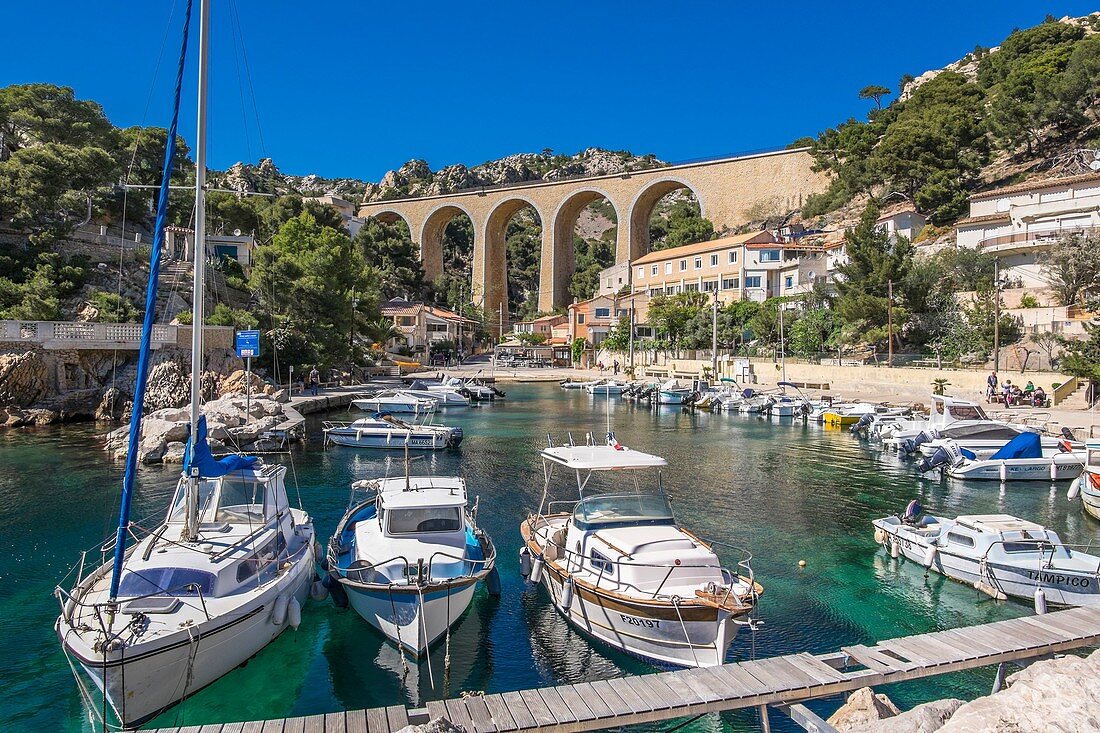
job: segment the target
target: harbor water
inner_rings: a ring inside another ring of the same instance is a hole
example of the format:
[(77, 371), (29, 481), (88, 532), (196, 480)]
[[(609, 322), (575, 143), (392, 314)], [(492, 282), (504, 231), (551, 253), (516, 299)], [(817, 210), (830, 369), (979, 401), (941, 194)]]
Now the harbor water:
[[(971, 483), (920, 477), (912, 464), (843, 432), (797, 422), (659, 408), (614, 399), (608, 412), (603, 398), (547, 385), (504, 385), (508, 399), (480, 407), (444, 411), (437, 421), (462, 426), (466, 436), (460, 450), (431, 454), (414, 461), (413, 472), (463, 476), (480, 502), (479, 523), (497, 543), (503, 595), (495, 599), (480, 588), (468, 613), (431, 655), (431, 666), (408, 662), (352, 610), (337, 610), (329, 600), (305, 604), (300, 629), (286, 632), (249, 662), (148, 724), (152, 728), (292, 716), (424, 701), (474, 690), (493, 692), (646, 673), (652, 667), (576, 635), (556, 613), (543, 592), (525, 584), (518, 570), (519, 522), (538, 506), (543, 480), (538, 453), (550, 432), (556, 440), (606, 437), (608, 419), (622, 444), (668, 458), (665, 482), (680, 522), (698, 535), (751, 550), (753, 571), (765, 590), (758, 608), (756, 631), (742, 630), (730, 651), (730, 661), (804, 651), (819, 653), (887, 638), (1031, 614), (1029, 605), (992, 599), (903, 561), (891, 560), (874, 542), (870, 520), (901, 511), (913, 497), (935, 514), (1010, 513), (1055, 528), (1067, 543), (1090, 544), (1100, 527), (1066, 499), (1067, 485)], [(0, 635), (7, 643), (0, 725), (4, 731), (94, 731), (53, 630), (59, 606), (52, 594), (85, 550), (110, 535), (116, 519), (122, 465), (108, 462), (95, 434), (105, 428), (80, 425), (0, 432)], [(309, 442), (288, 455), (288, 493), (313, 515), (319, 536), (325, 541), (346, 509), (351, 481), (404, 471), (400, 454), (321, 446), (319, 418), (308, 421)], [(994, 673), (987, 669), (882, 688), (903, 708), (939, 697), (971, 697), (988, 693)], [(159, 520), (178, 475), (179, 466), (142, 468), (133, 516)], [(689, 726), (694, 730), (757, 730), (755, 710), (705, 716)], [(839, 699), (810, 705), (828, 715)], [(773, 730), (796, 729), (776, 713)], [(729, 565), (738, 557), (722, 550)]]

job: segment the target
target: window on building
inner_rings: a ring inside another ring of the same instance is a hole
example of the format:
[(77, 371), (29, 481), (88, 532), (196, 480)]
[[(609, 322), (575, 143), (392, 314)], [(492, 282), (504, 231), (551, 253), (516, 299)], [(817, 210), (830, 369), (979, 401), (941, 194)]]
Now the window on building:
[(703, 291), (708, 293), (718, 290), (719, 281), (707, 281), (703, 283)]
[(694, 269), (701, 269), (702, 267), (702, 259), (701, 257), (697, 257), (695, 258), (694, 259)]
[(664, 295), (664, 288), (652, 288), (648, 291), (648, 295), (651, 297), (658, 295)]
[(728, 253), (728, 264), (735, 264), (737, 261), (737, 250), (730, 250)]
[(718, 266), (719, 262), (719, 256), (716, 254), (712, 254), (710, 257), (710, 267), (714, 267)]
[(687, 267), (687, 261), (685, 260), (681, 260), (679, 264), (679, 267), (680, 271), (686, 271)]
[(585, 314), (580, 312), (577, 316), (577, 323), (580, 324), (584, 324), (585, 322)]
[(446, 333), (448, 330), (448, 326), (445, 324), (428, 323), (427, 326), (427, 331), (430, 333)]
[(757, 288), (761, 287), (761, 276), (745, 276), (745, 288)]
[(699, 283), (687, 283), (684, 287), (685, 292), (699, 292)]
[(734, 290), (739, 288), (739, 278), (723, 278), (722, 283), (722, 289), (727, 290)]
[(659, 271), (658, 269), (658, 265), (653, 265), (651, 268), (651, 275), (653, 276), (657, 276)]
[(609, 307), (597, 307), (594, 314), (596, 318), (603, 319), (610, 318), (611, 310)]
[(637, 277), (640, 279), (644, 278), (645, 267), (638, 267), (637, 270)]
[(616, 318), (620, 318), (619, 319), (628, 317), (629, 313), (628, 309), (621, 308), (616, 311)]
[(610, 289), (613, 285), (613, 279), (611, 278), (607, 278), (606, 283), (606, 287)]
[(779, 250), (761, 250), (759, 258), (759, 262), (778, 262), (780, 259), (780, 254)]
[(653, 331), (651, 327), (645, 326), (635, 326), (635, 334), (636, 338), (651, 338), (653, 335)]
[(667, 262), (666, 264), (665, 262), (665, 274), (667, 275), (672, 274), (673, 270), (673, 266), (671, 262)]
[(399, 325), (404, 326), (414, 326), (416, 321), (415, 316), (399, 316)]
[(784, 279), (784, 288), (789, 289), (793, 288), (794, 280), (792, 275), (787, 275)]

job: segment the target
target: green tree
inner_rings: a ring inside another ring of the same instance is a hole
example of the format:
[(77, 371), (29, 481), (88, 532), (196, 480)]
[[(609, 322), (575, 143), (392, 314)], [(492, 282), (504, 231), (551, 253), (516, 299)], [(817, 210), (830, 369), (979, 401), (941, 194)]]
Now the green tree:
[(682, 348), (688, 324), (707, 304), (708, 299), (706, 294), (698, 292), (686, 292), (670, 296), (664, 295), (654, 296), (650, 301), (648, 311), (648, 323), (658, 336), (670, 342), (674, 347)]
[(668, 210), (666, 216), (655, 215), (650, 223), (650, 233), (651, 249), (655, 251), (713, 239), (716, 235), (713, 224), (710, 220), (701, 216), (697, 202), (693, 200), (681, 200), (675, 202)]
[(802, 357), (813, 357), (825, 350), (826, 345), (833, 339), (838, 328), (835, 316), (832, 311), (826, 308), (816, 308), (802, 313), (789, 329), (787, 341), (788, 347), (792, 354)]
[(96, 290), (91, 295), (88, 302), (98, 311), (95, 318), (96, 322), (113, 323), (131, 323), (136, 322), (141, 313), (137, 307), (128, 299), (117, 294), (102, 290)]
[(1072, 234), (1059, 239), (1042, 258), (1047, 280), (1060, 305), (1067, 306), (1077, 304), (1092, 295), (1100, 295), (1100, 238), (1095, 235)]
[(1061, 371), (1080, 378), (1089, 380), (1094, 383), (1100, 383), (1100, 318), (1085, 325), (1087, 338), (1083, 340), (1067, 342), (1063, 360), (1061, 366)]
[(413, 243), (405, 223), (400, 220), (393, 223), (384, 223), (372, 218), (359, 230), (354, 242), (359, 249), (364, 261), (370, 263), (379, 277), (379, 288), (384, 298), (404, 297), (415, 301), (420, 300), (427, 294), (427, 290), (417, 245)]
[(877, 109), (881, 109), (881, 99), (891, 93), (890, 88), (880, 85), (871, 85), (863, 87), (859, 92), (859, 98), (865, 100), (869, 99), (873, 100)]

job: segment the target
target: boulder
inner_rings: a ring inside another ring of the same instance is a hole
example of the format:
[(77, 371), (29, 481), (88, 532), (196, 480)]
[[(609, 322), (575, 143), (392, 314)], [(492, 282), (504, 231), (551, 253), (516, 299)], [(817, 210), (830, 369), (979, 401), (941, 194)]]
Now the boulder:
[(943, 733), (1001, 733), (1007, 731), (1048, 731), (1071, 732), (1100, 730), (1100, 712), (1095, 704), (1100, 697), (1100, 650), (1085, 658), (1070, 656), (1035, 663), (1008, 678), (1008, 687), (995, 694), (977, 699), (961, 706), (939, 730)]
[(396, 732), (398, 733), (465, 733), (467, 728), (455, 724), (444, 718), (435, 718), (424, 724), (420, 725), (408, 725)]
[(848, 699), (827, 721), (831, 726), (842, 732), (849, 732), (870, 730), (869, 726), (885, 719), (893, 718), (901, 712), (884, 694), (876, 694), (869, 686), (857, 690), (850, 695)]
[(288, 391), (284, 388), (276, 390), (272, 395), (272, 398), (279, 403), (290, 403), (290, 396)]
[(184, 372), (181, 364), (175, 361), (164, 361), (154, 365), (150, 370), (146, 388), (144, 403), (145, 411), (179, 407), (188, 403), (190, 396), (190, 375)]
[(21, 353), (0, 354), (0, 405), (19, 407), (28, 407), (55, 393), (52, 383), (51, 370), (44, 353), (40, 351), (28, 351)]
[(186, 443), (177, 441), (167, 443), (161, 459), (163, 463), (183, 463), (185, 454)]

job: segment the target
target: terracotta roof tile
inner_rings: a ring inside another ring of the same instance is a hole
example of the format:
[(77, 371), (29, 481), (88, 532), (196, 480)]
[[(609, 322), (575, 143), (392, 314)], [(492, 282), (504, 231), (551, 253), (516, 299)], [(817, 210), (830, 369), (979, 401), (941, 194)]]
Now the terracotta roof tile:
[(661, 261), (674, 258), (695, 255), (746, 244), (760, 237), (766, 237), (765, 241), (774, 241), (769, 231), (762, 230), (754, 232), (743, 234), (661, 250), (651, 252), (630, 263), (634, 265)]
[(1006, 212), (997, 213), (965, 218), (961, 219), (956, 222), (956, 226), (960, 226), (973, 224), (999, 222), (1007, 222), (1011, 221), (1010, 215)]
[(1096, 181), (1100, 181), (1100, 171), (1059, 178), (1040, 180), (1033, 180), (973, 194), (970, 198), (971, 201), (987, 199), (1010, 194), (1059, 186)]

